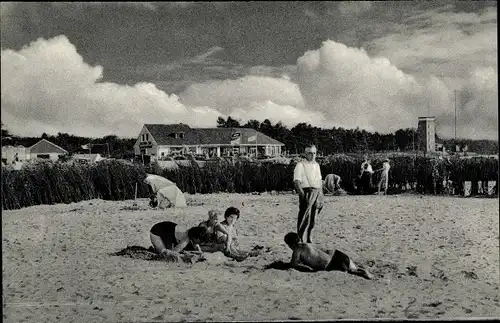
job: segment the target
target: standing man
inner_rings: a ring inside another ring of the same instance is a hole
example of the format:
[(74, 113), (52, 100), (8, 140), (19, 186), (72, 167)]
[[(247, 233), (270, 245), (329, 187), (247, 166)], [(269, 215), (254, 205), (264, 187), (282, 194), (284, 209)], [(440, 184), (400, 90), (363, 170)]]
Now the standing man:
[(299, 195), (299, 209), (297, 225), (297, 232), (302, 242), (303, 240), (303, 235), (307, 227), (307, 243), (311, 243), (311, 232), (315, 224), (315, 216), (320, 213), (323, 206), (323, 184), (321, 172), (319, 164), (315, 160), (317, 151), (315, 145), (310, 145), (305, 150), (306, 159), (299, 161), (294, 170), (294, 182), (296, 190)]
[(378, 194), (380, 194), (382, 184), (384, 187), (384, 195), (387, 195), (388, 184), (389, 176), (389, 171), (391, 167), (390, 164), (390, 159), (386, 158), (383, 163), (382, 168), (376, 171), (382, 171), (380, 180), (378, 184)]

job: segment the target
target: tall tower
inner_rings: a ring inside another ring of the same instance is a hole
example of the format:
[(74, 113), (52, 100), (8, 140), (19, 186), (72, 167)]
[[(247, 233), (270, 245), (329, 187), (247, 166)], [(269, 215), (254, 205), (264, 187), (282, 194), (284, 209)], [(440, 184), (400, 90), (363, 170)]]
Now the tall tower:
[(417, 150), (422, 151), (426, 154), (426, 153), (435, 151), (435, 117), (418, 117), (418, 146)]

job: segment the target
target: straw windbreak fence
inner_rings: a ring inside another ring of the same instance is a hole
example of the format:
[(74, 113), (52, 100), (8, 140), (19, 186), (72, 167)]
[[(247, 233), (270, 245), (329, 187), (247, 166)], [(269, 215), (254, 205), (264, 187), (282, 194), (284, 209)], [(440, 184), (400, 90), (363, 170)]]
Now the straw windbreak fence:
[[(141, 165), (119, 160), (105, 160), (95, 164), (89, 165), (44, 161), (25, 165), (21, 170), (3, 169), (1, 177), (2, 191), (2, 210), (13, 209), (42, 204), (68, 203), (97, 198), (108, 200), (125, 200), (134, 198), (137, 183), (137, 198), (148, 197), (148, 189), (144, 181), (147, 172), (163, 176), (176, 183), (182, 191), (192, 194), (202, 194), (223, 192), (238, 193), (281, 191), (293, 191), (293, 171), (297, 161), (288, 164), (279, 162), (225, 161), (207, 162), (202, 168), (194, 161), (189, 165), (181, 165), (177, 168), (163, 169), (155, 165), (146, 168)], [(391, 167), (389, 175), (389, 189), (394, 192), (415, 191), (422, 194), (449, 194), (464, 195), (464, 182), (471, 182), (470, 195), (486, 194), (485, 184), (492, 181), (498, 182), (498, 159), (490, 158), (461, 159), (455, 158), (451, 160), (420, 157), (401, 156), (391, 158)], [(322, 160), (320, 164), (323, 177), (332, 172), (342, 177), (343, 188), (350, 193), (354, 193), (356, 179), (360, 172), (361, 158), (343, 155), (334, 155)], [(381, 168), (383, 157), (372, 158), (372, 165), (374, 170)], [(374, 184), (380, 179), (380, 171), (373, 176)], [(498, 185), (496, 185), (494, 194), (498, 196)]]

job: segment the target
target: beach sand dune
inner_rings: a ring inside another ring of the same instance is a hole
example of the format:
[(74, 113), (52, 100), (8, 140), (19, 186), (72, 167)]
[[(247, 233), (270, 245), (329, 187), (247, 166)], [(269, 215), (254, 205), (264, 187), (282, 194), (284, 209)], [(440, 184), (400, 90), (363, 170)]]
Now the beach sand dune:
[[(289, 260), (291, 253), (282, 240), (287, 232), (295, 230), (297, 199), (294, 195), (262, 195), (212, 194), (208, 195), (187, 195), (188, 207), (183, 209), (152, 210), (147, 205), (148, 199), (138, 200), (138, 208), (132, 207), (133, 201), (111, 201), (93, 200), (65, 205), (39, 206), (2, 212), (3, 266), (3, 322), (115, 322), (119, 321), (242, 320), (370, 318), (427, 318), (499, 316), (499, 208), (497, 199), (486, 199), (408, 195), (390, 196), (345, 196), (327, 197), (324, 211), (318, 218), (313, 240), (327, 248), (341, 250), (375, 274), (375, 279), (371, 281), (339, 272), (302, 273), (294, 270), (263, 269), (270, 263)], [(148, 231), (154, 223), (167, 220), (194, 226), (206, 218), (208, 209), (217, 208), (221, 211), (232, 205), (239, 207), (242, 213), (239, 223), (240, 247), (249, 249), (257, 244), (264, 246), (267, 252), (238, 263), (218, 253), (209, 255), (206, 261), (191, 264), (144, 260), (109, 255), (130, 246), (150, 247)]]

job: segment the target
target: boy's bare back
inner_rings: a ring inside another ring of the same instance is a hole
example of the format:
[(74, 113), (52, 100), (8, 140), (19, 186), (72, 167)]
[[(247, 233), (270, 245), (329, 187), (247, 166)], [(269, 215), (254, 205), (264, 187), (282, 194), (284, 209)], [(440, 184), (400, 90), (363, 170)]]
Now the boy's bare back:
[(298, 258), (298, 261), (304, 265), (309, 267), (315, 270), (325, 270), (331, 259), (331, 255), (330, 255), (321, 249), (316, 247), (313, 245), (305, 243), (300, 243), (298, 248), (294, 252), (294, 255), (292, 255), (292, 261), (294, 258), (294, 256)]

